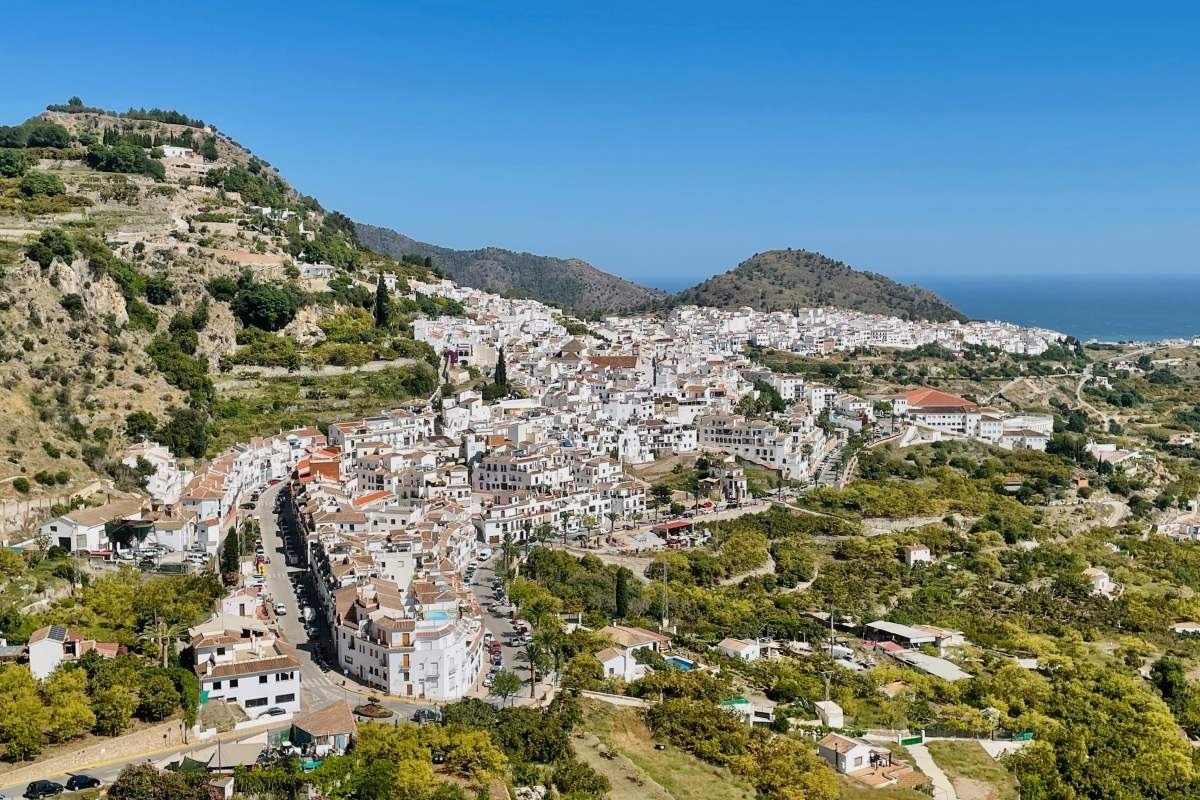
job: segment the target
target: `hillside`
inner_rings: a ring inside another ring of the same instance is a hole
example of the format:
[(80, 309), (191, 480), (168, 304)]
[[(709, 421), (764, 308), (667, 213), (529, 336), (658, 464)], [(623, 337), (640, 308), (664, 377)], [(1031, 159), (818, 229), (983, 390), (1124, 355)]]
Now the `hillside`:
[(815, 252), (787, 249), (756, 254), (728, 272), (717, 275), (679, 294), (676, 299), (680, 303), (721, 307), (747, 306), (763, 310), (780, 310), (795, 307), (832, 306), (911, 319), (942, 321), (965, 318), (963, 314), (937, 295), (921, 287), (900, 284), (880, 274), (859, 270)]
[(585, 261), (544, 256), (492, 247), (475, 250), (456, 250), (420, 242), (393, 230), (356, 222), (359, 239), (366, 247), (398, 259), (408, 254), (429, 258), (458, 283), (496, 293), (529, 297), (585, 315), (601, 312), (625, 312), (642, 310), (665, 304), (670, 297), (660, 290), (644, 287), (600, 270)]
[[(425, 265), (380, 256), (359, 244), (349, 219), (296, 192), (270, 165), (215, 128), (179, 113), (136, 109), (119, 115), (73, 102), (0, 130), (0, 405), (0, 533), (29, 522), (15, 517), (11, 500), (54, 502), (98, 478), (117, 488), (135, 488), (142, 476), (119, 463), (124, 447), (145, 437), (159, 440), (184, 459), (205, 458), (235, 439), (385, 407), (436, 390), (435, 353), (412, 339), (411, 320), (421, 316), (463, 313), (456, 303), (415, 293), (408, 282), (432, 279)], [(375, 313), (376, 281), (381, 274), (394, 284), (382, 323)], [(372, 361), (370, 374), (347, 374)]]

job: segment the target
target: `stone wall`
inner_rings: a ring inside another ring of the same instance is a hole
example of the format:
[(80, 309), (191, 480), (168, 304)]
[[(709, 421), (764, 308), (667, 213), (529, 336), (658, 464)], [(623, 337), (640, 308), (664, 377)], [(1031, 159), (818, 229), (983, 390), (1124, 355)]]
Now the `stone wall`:
[(130, 759), (144, 755), (148, 756), (182, 746), (184, 742), (184, 726), (181, 720), (176, 719), (120, 736), (99, 740), (73, 751), (22, 766), (0, 765), (0, 782), (7, 784), (21, 784), (55, 775), (86, 770), (87, 768)]

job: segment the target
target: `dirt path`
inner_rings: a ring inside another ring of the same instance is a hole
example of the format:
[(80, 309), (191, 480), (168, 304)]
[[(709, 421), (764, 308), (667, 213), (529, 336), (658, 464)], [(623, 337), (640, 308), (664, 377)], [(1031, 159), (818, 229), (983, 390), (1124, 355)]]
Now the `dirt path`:
[(719, 585), (726, 586), (736, 585), (746, 578), (755, 577), (770, 574), (775, 571), (775, 562), (768, 552), (766, 562), (758, 567), (749, 571), (722, 579)]

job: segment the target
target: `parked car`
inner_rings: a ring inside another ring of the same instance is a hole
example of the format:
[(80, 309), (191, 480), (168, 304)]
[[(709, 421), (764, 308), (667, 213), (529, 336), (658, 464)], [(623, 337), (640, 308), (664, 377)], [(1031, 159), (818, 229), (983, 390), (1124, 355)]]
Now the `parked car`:
[(64, 789), (63, 785), (49, 780), (37, 780), (28, 784), (27, 788), (23, 796), (32, 800), (40, 800), (40, 798), (55, 796), (62, 793)]
[(281, 602), (275, 604), (274, 609), (276, 616), (283, 616), (287, 614), (287, 609), (285, 605)]
[(487, 560), (491, 557), (492, 553), (491, 548), (484, 548), (477, 554), (477, 559), (482, 562)]
[(440, 722), (442, 718), (441, 712), (436, 709), (423, 708), (415, 711), (412, 717), (412, 721), (421, 724), (432, 722)]
[(66, 789), (69, 791), (77, 791), (97, 787), (101, 785), (101, 781), (94, 777), (83, 774), (73, 774), (68, 779), (66, 783)]
[(267, 717), (274, 717), (286, 715), (288, 712), (280, 707), (276, 706), (277, 707), (272, 707), (260, 713), (256, 717), (256, 719)]

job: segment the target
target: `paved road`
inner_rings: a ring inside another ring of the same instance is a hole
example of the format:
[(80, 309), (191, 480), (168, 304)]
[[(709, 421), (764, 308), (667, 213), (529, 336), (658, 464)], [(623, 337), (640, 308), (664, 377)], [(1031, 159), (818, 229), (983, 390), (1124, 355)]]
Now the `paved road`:
[(478, 564), (476, 574), (469, 586), (484, 607), (484, 628), (501, 642), (502, 668), (516, 672), (524, 680), (528, 681), (528, 665), (519, 658), (520, 649), (509, 647), (507, 643), (514, 632), (509, 617), (510, 606), (505, 606), (497, 614), (487, 610), (487, 605), (493, 601), (494, 593), (491, 587), (495, 576), (496, 557)]
[(288, 612), (277, 619), (278, 626), (285, 639), (297, 647), (301, 660), (301, 698), (304, 709), (319, 708), (340, 698), (350, 700), (353, 706), (354, 697), (329, 677), (315, 662), (316, 644), (311, 641), (298, 611), (298, 605), (292, 575), (299, 579), (305, 575), (303, 570), (286, 566), (285, 545), (281, 534), (279, 518), (272, 512), (277, 496), (284, 487), (282, 483), (269, 487), (262, 495), (257, 509), (264, 550), (270, 559), (267, 569), (267, 590), (275, 603), (283, 602)]
[[(138, 756), (114, 760), (99, 766), (69, 773), (42, 775), (40, 779), (47, 779), (64, 785), (71, 774), (85, 774), (100, 780), (105, 787), (111, 784), (125, 767), (132, 764), (145, 764), (148, 760), (157, 763), (174, 760), (179, 756), (209, 750), (216, 744), (216, 738), (204, 742), (192, 743), (150, 754), (142, 754)], [(290, 727), (290, 722), (279, 726), (236, 735), (228, 734), (220, 738), (226, 744), (232, 741), (265, 741), (265, 734), (271, 731)], [(0, 785), (0, 796), (8, 798), (20, 798), (29, 782), (19, 784)], [(66, 798), (76, 797), (74, 793), (65, 793), (59, 797)]]

